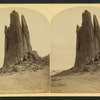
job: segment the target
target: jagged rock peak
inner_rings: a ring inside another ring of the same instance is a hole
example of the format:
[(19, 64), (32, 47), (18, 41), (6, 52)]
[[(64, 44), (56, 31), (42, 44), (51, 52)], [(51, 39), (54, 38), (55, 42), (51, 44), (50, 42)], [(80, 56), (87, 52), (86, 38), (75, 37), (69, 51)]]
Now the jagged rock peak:
[(17, 11), (13, 10), (11, 14), (10, 12), (10, 23), (12, 24), (19, 23), (19, 15)]
[(27, 25), (24, 15), (21, 16), (22, 27), (27, 28)]
[(92, 26), (91, 14), (89, 11), (85, 10), (82, 14), (82, 26), (85, 26), (87, 24), (91, 24)]
[(82, 18), (90, 17), (89, 18), (91, 17), (91, 13), (87, 10), (85, 10), (82, 14)]
[(99, 27), (99, 25), (96, 15), (94, 13), (93, 18), (94, 28), (97, 27)]
[(76, 54), (75, 65), (73, 65), (79, 67), (84, 65), (90, 62), (90, 60), (91, 60), (95, 57), (98, 52), (100, 52), (100, 32), (99, 25), (96, 15), (93, 16), (93, 23), (92, 25), (91, 13), (89, 11), (85, 10), (82, 14), (82, 27), (81, 25), (80, 29), (78, 25), (76, 29), (77, 35), (76, 50)]
[(21, 23), (22, 21), (22, 26), (21, 26), (19, 18), (19, 16), (18, 11), (17, 13), (14, 9), (10, 14), (10, 25), (9, 27), (5, 26), (5, 51), (4, 64), (3, 66), (5, 67), (10, 66), (10, 67), (12, 66), (25, 55), (26, 52), (28, 52), (32, 51), (32, 48), (30, 42), (29, 31), (27, 26), (26, 21), (23, 15), (22, 16)]
[(29, 32), (26, 20), (25, 19), (24, 15), (22, 15), (21, 18), (22, 30), (22, 32), (26, 41), (27, 42), (23, 42), (25, 43), (23, 44), (25, 48), (27, 48), (26, 52), (31, 51), (32, 51), (32, 49), (30, 43), (30, 39)]

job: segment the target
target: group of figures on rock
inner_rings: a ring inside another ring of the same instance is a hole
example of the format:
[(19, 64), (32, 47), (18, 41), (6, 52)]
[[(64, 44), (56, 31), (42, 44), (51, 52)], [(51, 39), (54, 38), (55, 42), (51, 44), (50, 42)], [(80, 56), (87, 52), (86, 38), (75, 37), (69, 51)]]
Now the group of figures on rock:
[[(31, 52), (26, 52), (25, 56), (19, 60), (16, 60), (16, 61), (15, 65), (19, 65), (23, 64), (24, 61), (29, 61), (27, 62), (35, 63), (37, 59)], [(30, 64), (26, 65), (29, 66), (29, 65)]]
[(89, 64), (92, 64), (96, 61), (100, 59), (100, 52), (98, 52), (96, 56), (91, 60)]
[(90, 65), (94, 64), (94, 62), (99, 60), (100, 58), (100, 53), (99, 51), (95, 57), (93, 57), (90, 61), (89, 60), (87, 64), (86, 62), (86, 65)]

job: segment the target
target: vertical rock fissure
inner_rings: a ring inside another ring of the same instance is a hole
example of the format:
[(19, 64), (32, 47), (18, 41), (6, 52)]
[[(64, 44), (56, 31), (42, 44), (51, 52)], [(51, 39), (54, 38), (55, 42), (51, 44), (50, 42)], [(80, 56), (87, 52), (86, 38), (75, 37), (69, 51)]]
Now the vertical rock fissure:
[(31, 43), (30, 45), (29, 30), (24, 16), (23, 14), (21, 18), (21, 22), (20, 24), (19, 16), (18, 11), (17, 13), (14, 9), (10, 15), (10, 27), (5, 26), (5, 49), (4, 62), (3, 67), (8, 67), (8, 66), (12, 67), (16, 62), (16, 58), (18, 60), (25, 55), (26, 52), (31, 52), (32, 50)]

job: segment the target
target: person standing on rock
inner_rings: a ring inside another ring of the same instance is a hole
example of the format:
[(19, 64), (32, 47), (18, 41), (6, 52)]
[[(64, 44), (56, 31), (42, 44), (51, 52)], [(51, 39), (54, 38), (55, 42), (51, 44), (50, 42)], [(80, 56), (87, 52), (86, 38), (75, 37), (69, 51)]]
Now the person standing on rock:
[(95, 61), (97, 61), (99, 59), (98, 54), (95, 56)]
[(94, 64), (94, 58), (92, 58), (91, 63), (92, 64)]
[(23, 62), (23, 58), (20, 59), (20, 64), (24, 63)]
[(27, 59), (27, 53), (26, 53), (23, 59), (25, 62)]

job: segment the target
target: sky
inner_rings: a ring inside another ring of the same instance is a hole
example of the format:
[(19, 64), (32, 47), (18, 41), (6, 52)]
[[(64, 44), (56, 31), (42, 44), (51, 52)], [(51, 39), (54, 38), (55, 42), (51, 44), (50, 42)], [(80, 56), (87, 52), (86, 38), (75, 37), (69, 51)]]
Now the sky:
[(9, 26), (10, 20), (10, 13), (14, 10), (18, 11), (20, 18), (22, 14), (24, 15), (28, 25), (30, 33), (30, 37), (31, 43), (33, 50), (37, 50), (40, 56), (44, 56), (50, 53), (50, 70), (63, 70), (68, 69), (74, 66), (75, 59), (76, 53), (76, 27), (77, 23), (80, 27), (81, 26), (82, 20), (82, 12), (87, 9), (88, 10), (91, 12), (91, 15), (96, 14), (99, 21), (100, 23), (100, 5), (98, 4), (90, 4), (92, 5), (84, 4), (42, 4), (0, 4), (0, 46), (0, 54), (1, 52), (0, 59), (0, 65), (1, 67), (3, 63), (4, 53), (4, 27), (5, 25)]

